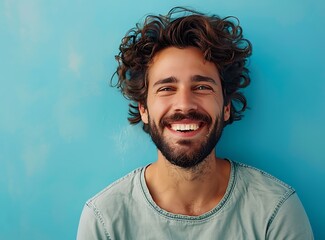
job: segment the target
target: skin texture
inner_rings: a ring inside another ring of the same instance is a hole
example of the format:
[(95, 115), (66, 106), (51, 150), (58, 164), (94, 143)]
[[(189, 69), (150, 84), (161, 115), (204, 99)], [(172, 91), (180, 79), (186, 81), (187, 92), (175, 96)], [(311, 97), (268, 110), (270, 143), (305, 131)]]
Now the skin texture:
[[(164, 141), (173, 155), (178, 156), (186, 155), (190, 159), (208, 142), (209, 136), (215, 135), (217, 128), (222, 131), (223, 121), (227, 121), (229, 117), (229, 105), (224, 106), (221, 83), (218, 70), (214, 64), (205, 60), (200, 50), (192, 47), (182, 49), (170, 47), (161, 51), (155, 55), (149, 67), (148, 78), (148, 94), (146, 107), (139, 103), (139, 109), (142, 121), (151, 126)], [(145, 176), (149, 190), (155, 202), (162, 208), (173, 213), (188, 215), (200, 215), (212, 209), (222, 198), (226, 190), (230, 172), (229, 162), (216, 158), (214, 145), (211, 150), (197, 163), (190, 167), (184, 168), (171, 163), (158, 148), (158, 159), (146, 169)], [(191, 112), (196, 112), (210, 119), (209, 121), (204, 121), (199, 118), (172, 118), (176, 114), (188, 117)], [(196, 126), (194, 131), (188, 131), (184, 132), (175, 130), (176, 124), (184, 126)]]

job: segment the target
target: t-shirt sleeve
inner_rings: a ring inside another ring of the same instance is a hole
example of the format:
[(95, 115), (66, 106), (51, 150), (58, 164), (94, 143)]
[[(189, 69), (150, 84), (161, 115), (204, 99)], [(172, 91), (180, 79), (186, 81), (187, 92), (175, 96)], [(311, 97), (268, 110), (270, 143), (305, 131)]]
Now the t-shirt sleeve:
[(296, 193), (293, 193), (280, 207), (276, 213), (272, 221), (269, 226), (266, 237), (266, 239), (271, 240), (304, 240), (314, 240), (312, 229), (305, 211)]
[(77, 235), (77, 240), (104, 240), (111, 239), (109, 236), (104, 224), (104, 223), (98, 214), (92, 206), (88, 204), (86, 204), (83, 209), (80, 219)]

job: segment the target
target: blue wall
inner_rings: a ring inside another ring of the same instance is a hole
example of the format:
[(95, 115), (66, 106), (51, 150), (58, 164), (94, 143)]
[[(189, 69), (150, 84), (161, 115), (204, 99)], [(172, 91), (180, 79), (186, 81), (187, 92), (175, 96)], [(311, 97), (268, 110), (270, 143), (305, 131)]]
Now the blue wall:
[(324, 17), (325, 5), (323, 1), (293, 0), (237, 0), (219, 1), (215, 0), (149, 1), (142, 0), (108, 1), (80, 1), (2, 0), (0, 4), (0, 200), (1, 207), (0, 222), (0, 239), (74, 239), (81, 210), (85, 201), (108, 184), (135, 168), (154, 160), (157, 152), (149, 139), (138, 126), (130, 127), (127, 121), (127, 102), (116, 90), (109, 87), (109, 80), (116, 67), (114, 55), (118, 53), (118, 45), (125, 32), (148, 13), (166, 13), (174, 4), (194, 7), (201, 11), (239, 17), (246, 37), (252, 41), (255, 50), (250, 62), (252, 84), (246, 92), (251, 108), (244, 120), (226, 128), (222, 140), (217, 150), (220, 155), (264, 169), (295, 187), (307, 211), (317, 239), (325, 239), (324, 224), (325, 181), (324, 160), (325, 109), (324, 105), (325, 81), (324, 41), (325, 37)]

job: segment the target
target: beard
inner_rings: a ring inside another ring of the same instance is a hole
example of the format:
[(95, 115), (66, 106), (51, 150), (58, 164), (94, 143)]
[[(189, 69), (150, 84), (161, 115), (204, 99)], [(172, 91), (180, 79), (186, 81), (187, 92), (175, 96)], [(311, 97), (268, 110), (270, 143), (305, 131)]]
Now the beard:
[[(150, 115), (148, 116), (149, 120), (148, 131), (150, 135), (152, 140), (165, 158), (172, 164), (185, 169), (191, 169), (197, 166), (205, 160), (215, 147), (220, 138), (221, 137), (224, 125), (223, 118), (223, 110), (217, 117), (213, 124), (210, 116), (201, 113), (195, 112), (191, 112), (185, 115), (186, 114), (177, 113), (167, 118), (163, 118), (160, 122), (158, 127), (155, 122), (150, 120)], [(208, 127), (212, 127), (204, 139), (199, 141), (197, 140), (188, 140), (186, 139), (177, 141), (177, 144), (169, 143), (167, 139), (163, 137), (162, 130), (164, 127), (168, 126), (171, 121), (183, 120), (182, 119), (196, 120), (204, 123)]]

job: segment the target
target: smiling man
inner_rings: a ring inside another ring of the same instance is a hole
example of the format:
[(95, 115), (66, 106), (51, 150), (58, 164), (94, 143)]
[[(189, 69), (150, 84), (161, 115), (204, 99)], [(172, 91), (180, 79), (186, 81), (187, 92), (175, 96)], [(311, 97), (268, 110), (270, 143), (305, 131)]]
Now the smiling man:
[[(189, 47), (182, 49), (174, 47), (169, 47), (156, 54), (152, 61), (151, 65), (148, 72), (148, 90), (146, 103), (139, 104), (141, 117), (143, 122), (148, 125), (150, 134), (154, 142), (159, 150), (159, 154), (157, 163), (163, 163), (162, 168), (166, 160), (180, 167), (190, 169), (200, 164), (203, 160), (207, 160), (207, 156), (214, 158), (213, 150), (221, 134), (223, 123), (229, 119), (229, 105), (224, 106), (221, 82), (217, 68), (212, 62), (205, 61), (202, 52), (197, 48), (193, 47)], [(155, 165), (155, 163), (147, 168), (148, 173)]]
[(80, 221), (77, 239), (305, 239), (313, 239), (312, 231), (305, 212), (294, 189), (277, 179), (262, 171), (234, 161), (217, 157), (215, 148), (224, 127), (236, 120), (240, 120), (246, 107), (246, 99), (239, 90), (249, 85), (250, 79), (246, 65), (247, 58), (251, 55), (251, 43), (243, 37), (241, 27), (230, 18), (220, 18), (214, 15), (210, 16), (180, 8), (174, 8), (165, 16), (148, 16), (142, 26), (138, 25), (123, 38), (120, 48), (117, 86), (130, 101), (129, 120), (133, 125), (142, 121), (144, 131), (149, 133), (158, 150), (158, 157), (152, 164), (136, 170), (109, 186), (86, 203)]

